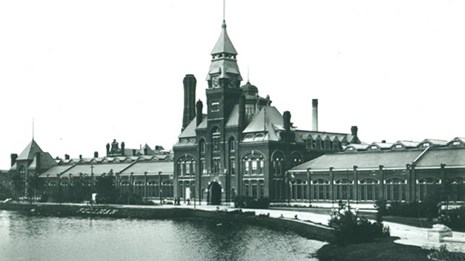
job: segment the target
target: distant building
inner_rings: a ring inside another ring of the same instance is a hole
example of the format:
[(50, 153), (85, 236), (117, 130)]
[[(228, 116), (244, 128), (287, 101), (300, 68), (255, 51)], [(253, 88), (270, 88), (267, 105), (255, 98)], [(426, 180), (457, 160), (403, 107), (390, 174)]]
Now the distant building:
[(165, 150), (160, 146), (156, 146), (152, 149), (147, 144), (137, 150), (124, 150), (124, 145), (120, 148), (114, 139), (112, 150), (106, 154), (110, 156), (100, 157), (96, 151), (93, 158), (84, 158), (80, 154), (79, 158), (70, 158), (69, 154), (62, 159), (58, 157), (54, 159), (40, 148), (36, 141), (32, 140), (20, 155), (11, 154), (11, 175), (19, 174), (25, 185), (25, 196), (28, 190), (27, 177), (38, 176), (43, 179), (43, 191), (49, 198), (54, 196), (59, 191), (63, 192), (66, 197), (70, 198), (76, 188), (87, 190), (88, 195), (95, 191), (96, 178), (105, 175), (114, 175), (115, 179), (114, 185), (118, 188), (119, 193), (132, 192), (142, 197), (156, 199), (173, 199), (173, 164), (171, 152)]
[(379, 199), (385, 199), (389, 201), (423, 201), (434, 198), (439, 200), (453, 202), (465, 202), (465, 138), (457, 138), (450, 141), (425, 139), (421, 142), (401, 141), (391, 144), (384, 142), (379, 143), (348, 145), (343, 152), (324, 155), (295, 167), (288, 172), (291, 179), (288, 178), (289, 200), (300, 202), (333, 202), (350, 200), (355, 203), (373, 202)]

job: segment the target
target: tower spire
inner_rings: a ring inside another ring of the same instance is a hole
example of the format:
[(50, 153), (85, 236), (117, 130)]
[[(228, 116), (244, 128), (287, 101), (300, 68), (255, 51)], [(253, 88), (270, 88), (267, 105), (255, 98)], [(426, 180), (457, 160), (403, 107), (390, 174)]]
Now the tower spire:
[(225, 10), (226, 6), (225, 8), (225, 2), (227, 1), (223, 0), (223, 22), (225, 25)]

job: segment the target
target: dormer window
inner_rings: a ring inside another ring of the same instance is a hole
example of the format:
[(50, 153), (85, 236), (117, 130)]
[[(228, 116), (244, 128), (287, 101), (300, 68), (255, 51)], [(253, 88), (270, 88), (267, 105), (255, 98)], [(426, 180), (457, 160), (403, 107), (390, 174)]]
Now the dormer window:
[(378, 148), (378, 147), (374, 145), (369, 148), (372, 150), (377, 150)]
[(451, 144), (454, 146), (458, 146), (462, 144), (458, 141), (455, 141)]
[(430, 146), (430, 144), (428, 143), (423, 143), (422, 146), (423, 147), (425, 148)]
[(398, 144), (394, 146), (396, 147), (394, 148), (398, 149), (402, 149), (404, 147), (400, 144)]

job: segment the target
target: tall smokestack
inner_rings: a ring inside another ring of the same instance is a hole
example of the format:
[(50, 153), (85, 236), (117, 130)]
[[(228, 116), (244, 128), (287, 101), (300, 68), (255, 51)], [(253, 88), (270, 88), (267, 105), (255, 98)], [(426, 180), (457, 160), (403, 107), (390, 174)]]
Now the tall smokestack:
[(312, 99), (312, 131), (318, 131), (318, 99)]
[(195, 105), (196, 83), (196, 79), (193, 74), (188, 74), (184, 77), (183, 81), (184, 89), (184, 106), (183, 117), (182, 130), (184, 130), (190, 122), (194, 119), (195, 115)]

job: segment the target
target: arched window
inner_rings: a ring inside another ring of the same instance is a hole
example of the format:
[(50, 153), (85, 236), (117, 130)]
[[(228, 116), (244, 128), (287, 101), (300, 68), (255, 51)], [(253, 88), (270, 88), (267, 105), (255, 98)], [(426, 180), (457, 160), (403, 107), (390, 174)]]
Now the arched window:
[(303, 180), (299, 179), (296, 179), (292, 184), (292, 198), (293, 200), (297, 200), (299, 201), (307, 199), (307, 182)]
[(173, 196), (173, 183), (170, 181), (166, 181), (162, 182), (162, 196), (165, 198), (172, 198)]
[(187, 155), (179, 159), (177, 163), (177, 172), (179, 176), (186, 176), (195, 175), (195, 159), (191, 156)]
[(219, 152), (220, 150), (220, 131), (218, 127), (214, 127), (212, 130), (211, 135), (212, 148), (212, 152)]
[(439, 192), (440, 192), (440, 186), (439, 186), (441, 182), (438, 178), (426, 178), (418, 180), (419, 190), (419, 200), (422, 201), (426, 200), (433, 197), (433, 196)]
[(205, 140), (203, 139), (202, 138), (199, 142), (199, 151), (201, 155), (204, 155), (205, 153)]
[(392, 201), (399, 201), (406, 200), (406, 191), (407, 187), (406, 184), (406, 180), (397, 178), (392, 178), (385, 181), (386, 195), (386, 199)]
[(264, 161), (265, 159), (263, 154), (257, 152), (253, 152), (253, 153), (248, 154), (242, 158), (243, 169), (245, 175), (263, 175), (264, 173)]
[(301, 153), (297, 152), (293, 152), (291, 155), (291, 167), (293, 167), (299, 165), (303, 162), (303, 158)]
[(235, 153), (235, 139), (234, 137), (230, 137), (230, 139), (228, 141), (228, 149), (231, 155), (234, 151)]
[(455, 177), (455, 178), (448, 180), (448, 183), (449, 189), (446, 190), (449, 191), (449, 200), (453, 202), (461, 202), (465, 201), (465, 181), (463, 177)]
[(374, 179), (364, 179), (359, 181), (360, 195), (360, 200), (365, 201), (372, 201), (377, 199), (378, 191), (378, 181)]
[(353, 181), (346, 179), (340, 179), (336, 181), (334, 185), (336, 190), (336, 197), (338, 200), (342, 200), (353, 199)]
[(272, 155), (272, 172), (274, 176), (283, 176), (284, 174), (285, 169), (284, 168), (284, 161), (285, 159), (283, 153), (280, 151), (274, 151)]
[(321, 137), (317, 137), (316, 142), (316, 146), (315, 146), (317, 150), (321, 150), (323, 149), (322, 146), (322, 142), (320, 138)]
[(319, 179), (312, 181), (312, 187), (313, 199), (318, 201), (322, 201), (329, 200), (330, 198), (330, 188), (329, 181), (327, 180), (322, 179)]
[(23, 178), (23, 181), (26, 177), (26, 169), (24, 165), (20, 165), (19, 168), (18, 172), (22, 180)]

